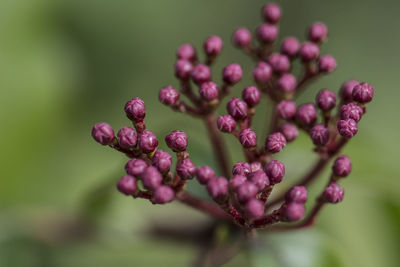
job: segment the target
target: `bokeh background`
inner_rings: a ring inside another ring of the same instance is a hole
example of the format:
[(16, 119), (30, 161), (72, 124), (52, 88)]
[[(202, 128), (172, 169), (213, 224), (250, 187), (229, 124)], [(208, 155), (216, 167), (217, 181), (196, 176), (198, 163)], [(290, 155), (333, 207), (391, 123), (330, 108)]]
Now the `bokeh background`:
[[(129, 123), (123, 112), (124, 102), (138, 95), (147, 103), (147, 125), (162, 138), (171, 130), (178, 128), (188, 132), (190, 139), (190, 151), (196, 164), (215, 165), (210, 153), (202, 123), (175, 113), (157, 102), (158, 90), (165, 85), (178, 85), (172, 74), (176, 47), (183, 42), (192, 41), (200, 50), (202, 41), (211, 34), (220, 34), (225, 42), (224, 52), (214, 70), (214, 76), (219, 78), (221, 67), (233, 61), (241, 62), (247, 76), (233, 92), (239, 96), (241, 88), (251, 83), (249, 76), (253, 63), (230, 44), (231, 32), (242, 25), (254, 29), (260, 22), (259, 9), (266, 1), (208, 0), (204, 1), (172, 0), (164, 1), (128, 0), (1, 0), (0, 8), (0, 266), (185, 266), (190, 266), (198, 253), (198, 247), (192, 242), (164, 240), (147, 234), (150, 226), (157, 223), (174, 225), (185, 223), (195, 228), (208, 219), (178, 203), (165, 206), (154, 206), (143, 200), (132, 200), (115, 191), (115, 183), (123, 173), (124, 157), (95, 143), (90, 136), (91, 125), (100, 121), (108, 122), (117, 129)], [(268, 245), (245, 250), (226, 266), (381, 266), (398, 266), (400, 259), (400, 243), (399, 116), (398, 106), (400, 94), (398, 85), (400, 56), (399, 1), (358, 0), (346, 1), (288, 1), (278, 1), (285, 12), (281, 27), (282, 36), (293, 35), (303, 40), (306, 27), (316, 21), (324, 21), (330, 28), (329, 42), (323, 46), (324, 54), (328, 51), (338, 59), (339, 69), (312, 85), (298, 103), (313, 99), (318, 89), (325, 88), (337, 91), (343, 81), (352, 78), (367, 81), (375, 86), (376, 94), (359, 126), (359, 133), (344, 150), (352, 158), (354, 170), (351, 176), (342, 183), (347, 191), (344, 203), (326, 207), (314, 229), (286, 234), (268, 234), (261, 236)], [(289, 185), (296, 175), (305, 171), (313, 158), (310, 141), (302, 135), (297, 143), (287, 147), (281, 156), (287, 166), (288, 174), (282, 188)], [(239, 146), (227, 137), (234, 159), (240, 159)], [(205, 195), (204, 190), (193, 182), (189, 189), (197, 195)], [(261, 115), (256, 118), (256, 127), (261, 131), (265, 116)], [(315, 195), (325, 181), (313, 184), (311, 196)], [(268, 104), (264, 101), (258, 111), (267, 115)]]

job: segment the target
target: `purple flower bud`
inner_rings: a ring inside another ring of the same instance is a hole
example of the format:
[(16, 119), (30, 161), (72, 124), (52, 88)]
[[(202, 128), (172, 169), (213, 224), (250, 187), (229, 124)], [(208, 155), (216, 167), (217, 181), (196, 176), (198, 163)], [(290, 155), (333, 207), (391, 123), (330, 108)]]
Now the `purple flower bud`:
[(211, 167), (207, 166), (201, 166), (196, 169), (196, 174), (197, 180), (198, 180), (200, 184), (207, 184), (211, 179), (215, 177), (215, 175), (214, 171)]
[(355, 120), (351, 119), (346, 119), (348, 120), (339, 120), (337, 124), (337, 128), (341, 136), (348, 138), (352, 138), (358, 131), (358, 128), (357, 123)]
[(258, 40), (262, 43), (273, 43), (276, 39), (278, 35), (278, 28), (274, 25), (264, 23), (257, 28), (256, 33)]
[(295, 57), (298, 53), (300, 49), (300, 44), (298, 40), (296, 38), (292, 37), (286, 37), (283, 41), (281, 47), (281, 53), (284, 54), (290, 58), (291, 58)]
[(256, 171), (251, 173), (250, 175), (250, 179), (252, 183), (254, 183), (257, 187), (259, 192), (263, 190), (268, 186), (270, 185), (270, 181), (269, 178), (263, 170), (258, 170)]
[(251, 42), (251, 37), (252, 39), (251, 32), (246, 28), (240, 28), (236, 30), (233, 36), (233, 42), (236, 46), (241, 47), (246, 47), (250, 46)]
[(293, 124), (289, 123), (286, 123), (282, 125), (281, 124), (280, 131), (285, 137), (287, 142), (290, 142), (296, 139), (298, 135), (298, 131), (297, 127)]
[(157, 150), (154, 155), (152, 159), (152, 165), (156, 167), (160, 172), (164, 173), (169, 171), (172, 164), (172, 158), (170, 154), (170, 153), (167, 152), (162, 150)]
[(253, 86), (252, 86), (245, 88), (242, 92), (242, 97), (249, 107), (253, 107), (257, 105), (260, 102), (261, 96), (260, 92), (257, 87)]
[(160, 172), (155, 167), (151, 166), (145, 169), (142, 174), (142, 183), (144, 187), (150, 190), (154, 190), (160, 186), (163, 178)]
[(353, 100), (362, 104), (370, 102), (373, 98), (374, 94), (374, 90), (373, 86), (369, 85), (368, 83), (362, 82), (354, 87), (352, 93)]
[(281, 74), (289, 71), (291, 66), (289, 58), (286, 56), (278, 53), (274, 53), (269, 57), (268, 62), (272, 68), (273, 71), (278, 74)]
[(227, 104), (227, 110), (230, 115), (236, 120), (242, 120), (246, 118), (247, 117), (248, 109), (246, 102), (243, 101), (235, 97), (233, 97)]
[(320, 91), (316, 98), (317, 105), (320, 109), (324, 111), (328, 111), (335, 107), (336, 103), (336, 95), (332, 91), (325, 89), (324, 89)]
[(277, 109), (279, 116), (286, 120), (290, 120), (291, 119), (295, 116), (297, 107), (296, 108), (296, 104), (294, 101), (290, 101), (282, 100), (277, 107)]
[(236, 126), (236, 122), (232, 116), (228, 115), (223, 115), (218, 118), (217, 123), (218, 129), (222, 131), (223, 132), (230, 133), (234, 130)]
[(226, 197), (228, 193), (228, 182), (226, 178), (224, 177), (217, 177), (212, 179), (208, 182), (206, 187), (209, 194), (213, 199), (217, 199)]
[(117, 135), (119, 140), (119, 144), (122, 148), (129, 149), (130, 149), (136, 146), (137, 142), (137, 134), (135, 130), (130, 127), (126, 126), (123, 126), (119, 131)]
[(292, 202), (287, 204), (283, 211), (283, 218), (285, 221), (292, 222), (297, 221), (303, 218), (305, 214), (305, 209), (304, 204), (300, 203)]
[(252, 129), (248, 128), (242, 130), (239, 135), (239, 140), (243, 147), (246, 148), (252, 148), (257, 146), (257, 138), (256, 134)]
[(210, 80), (211, 78), (211, 72), (209, 67), (205, 65), (201, 64), (197, 64), (193, 69), (191, 76), (195, 84), (199, 85)]
[(329, 55), (325, 55), (325, 56), (320, 57), (318, 63), (318, 67), (320, 72), (324, 72), (329, 73), (335, 70), (337, 66), (337, 64), (336, 60), (333, 56)]
[(192, 63), (190, 61), (183, 59), (180, 60), (179, 59), (175, 65), (175, 76), (179, 79), (183, 80), (187, 80), (190, 76), (191, 73), (193, 69)]
[(348, 119), (352, 119), (356, 121), (357, 123), (362, 118), (363, 112), (362, 108), (356, 104), (352, 103), (348, 103), (350, 104), (343, 105), (340, 109), (340, 115), (341, 119), (345, 120)]
[(315, 59), (319, 56), (320, 52), (319, 47), (315, 44), (310, 42), (306, 42), (301, 46), (300, 51), (300, 53), (299, 54), (303, 62), (308, 62)]
[(271, 134), (267, 137), (266, 146), (266, 148), (269, 152), (274, 153), (280, 152), (286, 144), (286, 140), (284, 136), (284, 135), (279, 132)]
[(329, 131), (325, 126), (321, 124), (317, 124), (311, 128), (310, 133), (311, 138), (314, 144), (318, 146), (322, 146), (326, 144), (329, 140)]
[(250, 200), (246, 203), (245, 210), (247, 216), (252, 219), (257, 219), (263, 216), (264, 212), (264, 203), (260, 200), (254, 198)]
[(177, 55), (178, 59), (184, 59), (192, 62), (196, 60), (196, 52), (194, 47), (190, 44), (184, 44), (180, 46), (177, 51)]
[(114, 132), (114, 131), (110, 125), (106, 123), (98, 123), (94, 125), (92, 129), (92, 137), (99, 143), (103, 145), (109, 145), (113, 143), (115, 139)]
[(159, 99), (161, 103), (166, 105), (169, 106), (176, 105), (178, 102), (180, 97), (178, 92), (171, 86), (168, 86), (160, 90), (159, 95)]
[(246, 176), (240, 175), (235, 175), (230, 181), (230, 186), (234, 189), (236, 189), (245, 182), (247, 181), (247, 180)]
[(256, 83), (261, 84), (265, 84), (271, 79), (272, 75), (272, 70), (271, 66), (267, 63), (263, 62), (259, 62), (253, 70), (253, 77)]
[(186, 180), (189, 179), (193, 178), (196, 172), (196, 168), (192, 161), (189, 159), (184, 159), (184, 160), (177, 163), (176, 170), (178, 174), (181, 178)]
[(359, 81), (355, 80), (350, 80), (342, 84), (340, 91), (340, 96), (341, 98), (344, 103), (348, 103), (353, 101), (352, 92), (353, 92), (353, 88), (360, 83)]
[(208, 101), (214, 100), (214, 99), (218, 98), (218, 93), (219, 95), (217, 83), (211, 81), (210, 82), (206, 82), (201, 84), (200, 89), (200, 94), (202, 98)]
[(246, 181), (236, 189), (237, 197), (239, 201), (239, 202), (244, 203), (251, 199), (256, 197), (256, 196), (259, 191), (258, 187), (253, 183), (251, 182)]
[(245, 162), (238, 162), (233, 166), (232, 173), (234, 175), (241, 175), (246, 176), (250, 174), (251, 172), (251, 168), (249, 163)]
[(278, 79), (276, 83), (276, 87), (282, 91), (287, 93), (292, 92), (296, 89), (296, 80), (295, 76), (289, 73), (285, 73)]
[(251, 171), (252, 173), (262, 169), (262, 164), (260, 162), (256, 161), (254, 163), (253, 161), (250, 165)]
[(349, 175), (352, 169), (352, 165), (350, 160), (349, 157), (345, 156), (339, 156), (335, 161), (332, 167), (333, 174), (336, 176), (343, 177), (345, 177)]
[(234, 63), (227, 65), (223, 70), (222, 77), (223, 75), (223, 79), (226, 83), (231, 85), (236, 83), (240, 81), (242, 77), (242, 69), (240, 65), (235, 63)]
[(158, 141), (154, 133), (150, 131), (146, 130), (139, 136), (139, 147), (142, 151), (144, 153), (150, 153), (154, 151), (157, 147), (158, 145)]
[(132, 176), (139, 177), (141, 176), (143, 172), (148, 166), (146, 162), (144, 160), (140, 159), (133, 159), (129, 161), (128, 161), (125, 166), (125, 169), (128, 174)]
[(144, 102), (140, 98), (136, 97), (127, 102), (124, 109), (128, 118), (133, 121), (138, 122), (142, 121), (145, 117), (146, 113), (145, 112), (145, 106)]
[(269, 178), (271, 184), (276, 184), (281, 182), (285, 174), (285, 167), (283, 163), (279, 161), (275, 160), (271, 160), (265, 167), (265, 172)]
[(337, 203), (342, 201), (344, 197), (344, 190), (342, 187), (335, 183), (332, 183), (324, 190), (323, 194), (323, 198), (326, 202), (333, 203)]
[(308, 197), (307, 190), (304, 186), (293, 186), (285, 195), (285, 199), (287, 203), (295, 202), (296, 203), (301, 203), (303, 204), (307, 201)]
[(160, 185), (159, 187), (155, 189), (152, 199), (152, 202), (155, 204), (163, 204), (168, 203), (174, 200), (175, 196), (175, 192), (174, 191), (170, 186), (164, 185)]
[(308, 104), (304, 104), (299, 107), (296, 114), (296, 119), (300, 124), (304, 126), (313, 124), (316, 120), (317, 116), (317, 112), (315, 107), (314, 104), (310, 103), (306, 103)]
[(313, 42), (318, 43), (325, 41), (327, 37), (328, 33), (328, 29), (326, 25), (318, 22), (319, 23), (315, 23), (309, 27), (308, 36), (309, 40)]
[(223, 47), (223, 43), (222, 39), (218, 36), (210, 36), (204, 43), (204, 49), (205, 53), (209, 56), (214, 56), (218, 55), (221, 51)]
[(277, 23), (280, 20), (281, 16), (281, 10), (279, 6), (277, 4), (273, 3), (269, 3), (265, 5), (262, 10), (262, 15), (265, 21), (266, 21), (273, 24)]
[(122, 193), (126, 195), (134, 195), (137, 189), (137, 182), (135, 178), (131, 176), (127, 175), (125, 175), (118, 181), (117, 185), (117, 189)]
[(166, 144), (167, 144), (170, 149), (171, 149), (175, 152), (181, 152), (186, 150), (188, 143), (187, 137), (186, 133), (183, 132), (178, 130), (175, 130), (173, 131), (165, 137)]

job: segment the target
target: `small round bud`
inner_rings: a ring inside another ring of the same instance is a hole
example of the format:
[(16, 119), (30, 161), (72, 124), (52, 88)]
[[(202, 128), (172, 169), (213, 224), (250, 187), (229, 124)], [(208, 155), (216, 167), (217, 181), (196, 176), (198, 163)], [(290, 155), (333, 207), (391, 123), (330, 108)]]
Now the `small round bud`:
[(172, 106), (177, 104), (179, 100), (179, 94), (172, 86), (168, 86), (160, 90), (159, 95), (159, 99), (161, 103), (168, 106)]
[(351, 119), (346, 119), (348, 120), (339, 120), (337, 124), (337, 128), (341, 136), (348, 138), (352, 138), (358, 131), (358, 128), (357, 123), (355, 120)]
[(246, 102), (243, 101), (235, 97), (234, 97), (228, 102), (226, 107), (229, 114), (236, 120), (242, 120), (246, 118), (248, 113), (248, 108)]
[(251, 172), (251, 168), (249, 163), (245, 162), (238, 162), (233, 166), (232, 173), (234, 175), (241, 175), (246, 176), (250, 174)]
[(291, 58), (295, 57), (298, 53), (300, 49), (300, 44), (298, 40), (296, 38), (292, 37), (286, 37), (283, 41), (281, 47), (281, 53)]
[(245, 88), (242, 92), (242, 97), (249, 107), (253, 107), (257, 105), (260, 102), (261, 96), (260, 92), (257, 87), (253, 86), (252, 86)]
[(274, 53), (269, 57), (268, 62), (272, 68), (273, 71), (278, 74), (281, 74), (289, 71), (291, 66), (289, 58), (286, 56), (278, 53)]
[(253, 161), (250, 165), (251, 171), (252, 173), (262, 169), (262, 164), (260, 162), (256, 161), (254, 163)]
[(187, 60), (183, 59), (181, 59), (177, 61), (175, 65), (175, 76), (179, 79), (183, 80), (187, 80), (190, 76), (191, 73), (193, 69), (193, 66), (191, 62)]
[(244, 203), (253, 198), (255, 198), (258, 192), (259, 191), (257, 186), (254, 183), (246, 181), (236, 189), (237, 197), (239, 201), (239, 202)]
[(319, 47), (315, 44), (310, 42), (305, 42), (305, 43), (301, 45), (300, 51), (299, 54), (302, 61), (307, 62), (317, 59), (320, 53)]
[(278, 29), (275, 25), (267, 24), (264, 23), (257, 28), (256, 33), (258, 40), (262, 43), (272, 43), (277, 39), (278, 33)]
[(270, 185), (270, 181), (269, 178), (263, 170), (258, 170), (256, 171), (251, 173), (250, 175), (250, 179), (252, 183), (254, 183), (257, 187), (259, 192), (263, 190), (268, 186)]
[(339, 156), (335, 161), (332, 167), (333, 174), (336, 176), (343, 177), (345, 177), (349, 175), (352, 169), (352, 165), (350, 160), (349, 157), (345, 156)]
[(308, 103), (300, 106), (297, 110), (296, 116), (296, 120), (302, 125), (305, 126), (313, 124), (316, 120), (317, 116), (317, 112), (315, 107), (314, 104), (310, 103)]
[(236, 122), (232, 116), (228, 115), (223, 115), (218, 118), (217, 123), (218, 129), (222, 131), (223, 132), (230, 133), (234, 130), (236, 126)]
[(276, 83), (276, 87), (282, 91), (287, 93), (295, 91), (296, 87), (296, 80), (295, 76), (289, 73), (285, 73), (278, 79)]
[(265, 167), (265, 172), (269, 178), (271, 184), (277, 184), (281, 182), (285, 174), (285, 167), (283, 163), (279, 161), (275, 160), (271, 160)]
[(251, 32), (246, 28), (240, 28), (236, 30), (233, 36), (233, 42), (236, 46), (241, 47), (241, 48), (250, 46), (252, 37), (251, 34)]
[(218, 55), (221, 51), (223, 47), (223, 43), (222, 39), (218, 36), (210, 36), (204, 43), (204, 50), (207, 56), (214, 56)]
[(186, 133), (178, 130), (175, 130), (173, 131), (165, 137), (165, 141), (168, 147), (174, 151), (175, 152), (182, 152), (186, 150), (188, 143), (187, 137)]
[(264, 212), (264, 203), (260, 200), (253, 198), (246, 203), (245, 210), (247, 216), (252, 219), (257, 219), (263, 216)]
[(160, 185), (159, 187), (155, 189), (152, 199), (152, 202), (155, 204), (163, 204), (168, 203), (174, 200), (175, 196), (175, 192), (174, 191), (170, 186), (164, 185)]
[(193, 69), (191, 76), (195, 84), (199, 85), (210, 80), (211, 78), (211, 72), (209, 67), (205, 65), (201, 64), (197, 64)]
[(142, 183), (144, 187), (150, 190), (154, 190), (160, 186), (163, 178), (160, 172), (155, 167), (151, 166), (145, 169), (142, 174)]
[(98, 123), (94, 125), (92, 129), (92, 137), (99, 143), (103, 145), (109, 145), (113, 143), (115, 139), (114, 132), (114, 131), (110, 125), (106, 123)]
[(272, 75), (272, 70), (271, 66), (267, 63), (263, 62), (259, 62), (253, 70), (252, 75), (253, 73), (253, 77), (256, 83), (261, 84), (265, 84), (271, 79)]
[(264, 6), (262, 10), (262, 15), (265, 21), (266, 21), (273, 24), (277, 23), (280, 20), (281, 16), (281, 10), (279, 6), (277, 4), (273, 3), (269, 3), (265, 5)]
[(286, 120), (289, 120), (293, 118), (296, 114), (296, 108), (297, 110), (296, 103), (293, 101), (289, 101), (283, 100), (278, 104), (277, 109), (278, 113), (280, 117)]
[(354, 87), (352, 93), (353, 100), (362, 104), (370, 102), (373, 98), (374, 94), (374, 90), (373, 86), (369, 85), (368, 83), (362, 82)]
[(239, 140), (243, 147), (246, 148), (253, 148), (257, 146), (257, 138), (256, 134), (252, 129), (248, 128), (242, 130), (239, 135)]
[(234, 189), (236, 189), (245, 182), (247, 181), (247, 180), (246, 176), (240, 175), (235, 175), (230, 181), (230, 186)]
[(284, 136), (284, 135), (279, 132), (271, 134), (267, 137), (266, 146), (266, 148), (269, 152), (274, 153), (280, 152), (286, 144), (286, 140)]
[(122, 193), (126, 195), (134, 195), (137, 189), (137, 182), (135, 178), (129, 175), (125, 175), (118, 181), (117, 185), (117, 189)]
[(356, 104), (352, 103), (348, 103), (350, 104), (343, 105), (340, 109), (340, 115), (341, 119), (345, 120), (348, 119), (352, 119), (357, 122), (362, 118), (363, 112), (362, 108)]
[(355, 80), (350, 80), (344, 83), (343, 83), (340, 89), (340, 96), (342, 100), (344, 103), (348, 103), (353, 101), (352, 92), (353, 92), (353, 88), (360, 83), (359, 81)]
[(317, 105), (320, 109), (324, 111), (328, 111), (334, 108), (336, 104), (336, 95), (332, 91), (325, 89), (324, 89), (320, 91), (316, 98)]
[(133, 148), (136, 146), (137, 142), (137, 134), (135, 130), (130, 127), (126, 126), (123, 126), (119, 131), (117, 135), (118, 137), (119, 144), (122, 148), (129, 149)]
[(154, 155), (152, 159), (152, 165), (156, 167), (160, 172), (164, 173), (169, 171), (172, 164), (172, 158), (170, 154), (170, 153), (167, 152), (162, 150), (157, 150)]
[(336, 60), (333, 56), (329, 55), (325, 55), (325, 56), (320, 57), (318, 63), (318, 68), (320, 72), (324, 72), (329, 73), (335, 70), (337, 66), (337, 64)]
[(325, 126), (321, 124), (317, 124), (311, 128), (310, 133), (311, 138), (314, 144), (318, 146), (322, 146), (326, 144), (329, 140), (329, 131)]
[(181, 178), (186, 180), (189, 179), (193, 178), (196, 172), (196, 168), (192, 161), (189, 159), (184, 159), (184, 160), (177, 163), (176, 170), (178, 174)]
[(150, 131), (146, 130), (139, 136), (139, 147), (142, 151), (144, 153), (150, 153), (154, 151), (157, 147), (158, 145), (158, 141), (154, 133)]
[(211, 167), (207, 166), (201, 166), (196, 169), (196, 174), (197, 180), (198, 180), (200, 184), (207, 184), (211, 179), (215, 177), (215, 175), (214, 171)]
[(192, 62), (196, 60), (196, 52), (194, 47), (190, 44), (182, 44), (178, 49), (177, 51), (177, 55), (178, 59), (184, 59)]
[(286, 123), (282, 125), (281, 124), (280, 131), (285, 137), (287, 142), (290, 142), (296, 139), (298, 135), (298, 130), (296, 126), (296, 125), (290, 123)]
[(287, 204), (283, 211), (283, 218), (285, 221), (292, 222), (297, 221), (303, 218), (305, 214), (305, 209), (304, 204), (300, 203), (292, 202)]
[(344, 197), (344, 190), (342, 187), (335, 183), (332, 183), (324, 190), (323, 195), (323, 199), (327, 202), (334, 204), (342, 201)]
[(207, 101), (211, 101), (217, 98), (219, 93), (217, 84), (215, 82), (209, 81), (211, 82), (206, 82), (201, 84), (200, 89), (200, 94), (203, 99)]
[(206, 188), (209, 194), (213, 199), (217, 199), (226, 197), (228, 193), (228, 182), (226, 178), (224, 177), (218, 177), (211, 179), (207, 184)]
[(133, 159), (129, 161), (128, 161), (125, 166), (125, 169), (128, 174), (132, 176), (139, 177), (141, 176), (143, 172), (148, 166), (146, 162), (144, 160), (140, 159)]
[(222, 75), (223, 77), (224, 82), (231, 85), (236, 83), (240, 81), (242, 77), (242, 69), (240, 65), (235, 63), (232, 63), (224, 67)]
[(138, 122), (142, 121), (145, 117), (146, 113), (145, 112), (145, 106), (144, 102), (140, 98), (136, 97), (127, 102), (124, 109), (128, 118), (133, 121)]
[(315, 23), (309, 27), (308, 36), (309, 40), (313, 42), (318, 43), (325, 41), (328, 35), (328, 29), (326, 25), (318, 22), (319, 23)]
[(285, 199), (287, 203), (292, 203), (292, 202), (304, 204), (307, 200), (308, 198), (307, 189), (303, 186), (293, 186), (285, 195)]

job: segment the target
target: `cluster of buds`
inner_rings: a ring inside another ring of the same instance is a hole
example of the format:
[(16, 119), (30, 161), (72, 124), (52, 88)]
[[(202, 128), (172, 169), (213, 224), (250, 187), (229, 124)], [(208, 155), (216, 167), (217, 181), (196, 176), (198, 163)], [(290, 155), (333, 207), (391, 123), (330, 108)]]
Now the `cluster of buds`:
[[(231, 97), (226, 104), (227, 114), (217, 116), (216, 110), (230, 93), (235, 85), (242, 79), (243, 71), (239, 64), (231, 63), (222, 69), (221, 82), (212, 78), (211, 68), (223, 49), (223, 40), (217, 36), (212, 36), (205, 40), (203, 47), (205, 56), (202, 61), (192, 44), (183, 44), (178, 48), (175, 75), (179, 83), (178, 89), (168, 85), (159, 91), (160, 102), (178, 112), (190, 115), (203, 121), (207, 128), (215, 159), (220, 167), (217, 171), (208, 166), (196, 166), (187, 150), (188, 138), (184, 132), (177, 130), (172, 131), (164, 139), (171, 152), (158, 149), (158, 140), (155, 134), (146, 128), (145, 119), (146, 114), (144, 102), (136, 97), (126, 103), (125, 111), (134, 128), (125, 126), (115, 135), (113, 130), (107, 123), (100, 123), (93, 126), (92, 135), (96, 141), (124, 153), (130, 159), (125, 166), (127, 174), (118, 181), (117, 188), (121, 193), (137, 198), (149, 199), (153, 204), (163, 204), (176, 200), (217, 218), (232, 222), (246, 229), (263, 228), (295, 229), (312, 225), (324, 204), (342, 202), (345, 190), (337, 184), (340, 179), (349, 175), (353, 166), (348, 157), (340, 154), (341, 149), (358, 131), (357, 125), (366, 111), (366, 104), (373, 99), (374, 88), (367, 83), (351, 80), (343, 83), (338, 96), (331, 90), (321, 89), (313, 103), (296, 104), (296, 99), (312, 81), (335, 70), (337, 63), (331, 55), (320, 55), (320, 47), (328, 38), (328, 29), (323, 23), (315, 23), (308, 28), (307, 41), (301, 42), (293, 37), (287, 37), (277, 46), (281, 8), (272, 2), (262, 8), (263, 23), (255, 30), (255, 39), (247, 28), (240, 28), (234, 31), (232, 43), (256, 61), (252, 74), (255, 83), (243, 89), (240, 97)], [(273, 158), (287, 145), (296, 139), (301, 130), (310, 137), (314, 151), (318, 156), (318, 160), (304, 176), (297, 179), (293, 185), (285, 186), (290, 190), (270, 200), (271, 192), (283, 182), (285, 177), (285, 164)], [(334, 160), (328, 182), (316, 199), (312, 209), (306, 216), (307, 187), (332, 160)], [(265, 141), (260, 145), (257, 139), (261, 136), (252, 126), (252, 120), (264, 95), (272, 110)], [(231, 164), (224, 142), (223, 133), (237, 139), (244, 152), (244, 161)], [(213, 201), (203, 200), (186, 191), (186, 183), (194, 178), (205, 187)], [(292, 67), (295, 60), (300, 60), (301, 71), (300, 75), (293, 74)], [(296, 222), (300, 222), (280, 225), (279, 222)], [(173, 153), (177, 163), (173, 166)]]

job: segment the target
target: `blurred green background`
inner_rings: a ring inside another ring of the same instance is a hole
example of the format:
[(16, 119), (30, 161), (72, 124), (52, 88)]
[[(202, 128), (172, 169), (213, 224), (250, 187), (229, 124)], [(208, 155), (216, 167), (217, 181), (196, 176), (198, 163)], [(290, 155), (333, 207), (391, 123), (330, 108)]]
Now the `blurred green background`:
[[(220, 34), (225, 42), (224, 52), (216, 65), (214, 77), (219, 77), (221, 67), (233, 61), (242, 63), (246, 77), (233, 92), (239, 96), (241, 88), (251, 83), (249, 78), (253, 63), (240, 52), (235, 50), (229, 42), (232, 31), (241, 25), (254, 29), (260, 22), (259, 9), (266, 1), (212, 0), (200, 1), (178, 0), (159, 1), (137, 0), (133, 1), (121, 0), (1, 0), (0, 5), (0, 221), (0, 266), (184, 266), (190, 266), (198, 254), (196, 244), (150, 238), (145, 232), (154, 223), (176, 224), (186, 222), (194, 228), (208, 219), (178, 203), (165, 206), (154, 206), (143, 200), (134, 201), (117, 193), (114, 184), (123, 173), (124, 157), (95, 143), (90, 136), (91, 125), (100, 121), (108, 122), (117, 129), (129, 123), (123, 112), (124, 103), (135, 95), (143, 98), (148, 107), (147, 125), (162, 139), (167, 132), (177, 128), (187, 131), (190, 137), (190, 150), (196, 165), (205, 164), (215, 166), (206, 143), (204, 126), (199, 122), (175, 113), (157, 102), (158, 89), (167, 84), (178, 85), (172, 74), (176, 47), (183, 42), (193, 42), (200, 50), (202, 41), (211, 34)], [(342, 183), (346, 190), (345, 202), (326, 207), (314, 229), (298, 232), (263, 236), (267, 245), (244, 251), (226, 266), (381, 266), (398, 266), (400, 261), (400, 212), (399, 147), (398, 89), (400, 33), (399, 1), (358, 0), (354, 1), (277, 1), (283, 8), (284, 16), (281, 26), (281, 36), (294, 35), (304, 40), (305, 27), (316, 21), (324, 21), (330, 29), (330, 41), (323, 46), (323, 52), (334, 54), (339, 64), (337, 71), (314, 84), (298, 103), (313, 99), (318, 89), (327, 88), (337, 91), (343, 81), (354, 78), (372, 83), (376, 90), (375, 99), (368, 107), (368, 112), (359, 125), (359, 133), (344, 150), (353, 160), (353, 174)], [(312, 157), (310, 141), (302, 135), (297, 143), (287, 147), (281, 156), (287, 167), (286, 186), (309, 165)], [(233, 140), (227, 138), (235, 159), (240, 159), (239, 148)], [(204, 195), (204, 190), (193, 182), (189, 189), (199, 195)], [(315, 196), (325, 181), (313, 185), (311, 195)], [(256, 127), (261, 130), (265, 118), (258, 115)], [(259, 113), (267, 114), (268, 105), (264, 102), (259, 109)]]

